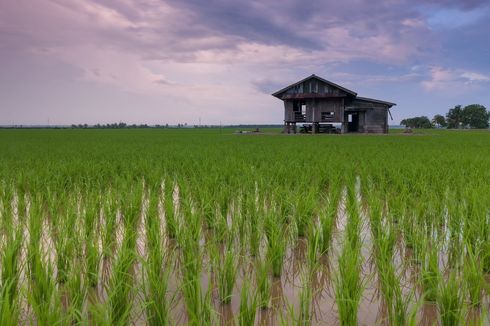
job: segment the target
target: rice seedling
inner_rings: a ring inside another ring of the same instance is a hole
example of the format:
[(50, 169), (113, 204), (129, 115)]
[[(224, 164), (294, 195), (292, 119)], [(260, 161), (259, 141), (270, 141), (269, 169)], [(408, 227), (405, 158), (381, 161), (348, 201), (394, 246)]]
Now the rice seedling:
[(300, 294), (299, 305), (299, 317), (297, 323), (299, 325), (310, 325), (312, 320), (311, 319), (311, 309), (312, 295), (311, 276), (312, 272), (309, 270), (304, 270), (302, 276), (302, 286)]
[(311, 273), (317, 269), (320, 255), (324, 252), (320, 248), (321, 246), (322, 228), (312, 224), (310, 228), (309, 235), (307, 251), (307, 266)]
[(469, 244), (466, 246), (467, 252), (463, 266), (463, 278), (465, 282), (468, 293), (470, 304), (475, 307), (479, 307), (481, 303), (481, 299), (485, 282), (484, 277), (484, 273), (480, 262), (478, 258), (478, 252), (474, 252), (475, 248), (474, 250)]
[(437, 251), (435, 246), (429, 246), (426, 244), (427, 253), (426, 253), (424, 262), (422, 266), (421, 275), (421, 283), (422, 283), (424, 299), (429, 302), (435, 302), (437, 298), (438, 292), (438, 286), (440, 281), (440, 277), (438, 255)]
[(8, 303), (3, 303), (6, 307), (13, 306), (18, 294), (18, 287), (20, 275), (19, 265), (20, 263), (20, 252), (22, 245), (22, 230), (19, 228), (16, 230), (12, 228), (8, 228), (7, 235), (0, 258), (1, 260), (1, 274), (0, 283), (2, 287), (2, 298), (10, 300)]
[(305, 236), (310, 224), (314, 217), (315, 210), (316, 204), (316, 199), (314, 195), (314, 192), (310, 190), (306, 192), (298, 194), (296, 198), (296, 204), (294, 208), (294, 214), (295, 222), (297, 230), (297, 236), (301, 237)]
[(442, 325), (446, 326), (459, 325), (463, 322), (464, 318), (463, 309), (463, 296), (461, 287), (460, 282), (456, 276), (455, 272), (451, 272), (447, 280), (441, 280), (439, 287), (439, 292), (437, 298), (437, 302), (439, 309), (441, 321)]
[(328, 198), (328, 202), (325, 208), (320, 211), (319, 219), (319, 223), (321, 232), (320, 243), (319, 242), (321, 255), (327, 254), (329, 250), (330, 244), (332, 240), (333, 231), (336, 221), (336, 217), (338, 209), (339, 201), (339, 193), (337, 189), (332, 189), (330, 195)]
[(360, 230), (360, 221), (357, 209), (355, 196), (351, 192), (348, 198), (347, 210), (349, 214), (349, 222), (345, 231), (345, 236), (341, 254), (338, 260), (338, 270), (334, 278), (335, 288), (335, 296), (341, 325), (353, 325), (358, 323), (358, 319), (357, 314), (363, 289), (363, 285), (360, 274), (362, 262), (360, 250), (361, 249)]
[(174, 203), (174, 196), (176, 196), (174, 189), (174, 184), (166, 181), (165, 190), (164, 206), (165, 208), (165, 216), (166, 226), (169, 238), (173, 239), (176, 238), (178, 228), (177, 213)]
[(238, 269), (237, 253), (231, 245), (228, 245), (222, 257), (218, 254), (215, 256), (216, 276), (216, 281), (218, 289), (218, 293), (220, 302), (224, 304), (229, 304), (231, 301), (233, 289), (234, 287)]
[(265, 260), (259, 260), (256, 264), (256, 285), (258, 296), (258, 301), (259, 301), (258, 305), (261, 309), (265, 309), (270, 306), (271, 298), (271, 282), (269, 274), (269, 263)]
[(132, 268), (135, 261), (134, 234), (132, 230), (128, 229), (121, 249), (117, 258), (112, 268), (110, 279), (107, 288), (109, 316), (109, 319), (112, 324), (126, 324), (128, 323), (133, 306), (134, 291), (133, 284), (134, 277)]
[(251, 282), (247, 279), (245, 279), (242, 284), (242, 288), (240, 294), (240, 299), (238, 319), (238, 326), (246, 326), (255, 324), (258, 302), (257, 293), (254, 289), (253, 291)]
[(29, 284), (29, 291), (27, 296), (27, 300), (32, 308), (37, 323), (41, 325), (50, 325), (58, 323), (65, 319), (59, 295), (55, 285), (55, 281), (52, 276), (53, 274), (53, 267), (49, 261), (46, 264), (41, 257), (41, 253), (31, 251), (36, 249), (31, 248), (30, 255), (32, 255), (30, 271), (31, 277)]
[(67, 313), (68, 319), (70, 324), (78, 325), (85, 323), (84, 307), (85, 301), (87, 297), (88, 293), (87, 285), (80, 271), (83, 267), (79, 264), (81, 263), (71, 264), (71, 268), (68, 274), (64, 289), (67, 297), (68, 303), (65, 309)]
[(3, 325), (14, 326), (19, 324), (20, 314), (18, 302), (11, 294), (16, 291), (13, 287), (13, 283), (14, 282), (10, 281), (0, 283), (0, 323)]
[(268, 213), (265, 219), (265, 224), (264, 229), (267, 240), (267, 258), (271, 263), (273, 277), (277, 277), (281, 276), (282, 272), (287, 242), (286, 241), (284, 227), (275, 212), (268, 212)]
[(146, 221), (147, 243), (148, 251), (146, 260), (143, 264), (143, 289), (145, 304), (145, 310), (147, 321), (149, 325), (167, 325), (171, 324), (170, 311), (173, 300), (168, 294), (168, 284), (173, 262), (172, 256), (163, 250), (163, 236), (161, 232), (160, 220), (158, 214), (158, 197), (154, 194), (150, 199), (149, 207)]

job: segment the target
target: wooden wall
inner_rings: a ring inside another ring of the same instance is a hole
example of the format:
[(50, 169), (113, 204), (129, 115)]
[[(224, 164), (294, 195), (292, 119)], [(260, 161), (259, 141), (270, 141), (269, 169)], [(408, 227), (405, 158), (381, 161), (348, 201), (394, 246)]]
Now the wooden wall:
[(365, 116), (365, 121), (364, 128), (363, 132), (372, 133), (386, 133), (388, 130), (388, 110), (385, 108), (374, 108), (366, 111)]

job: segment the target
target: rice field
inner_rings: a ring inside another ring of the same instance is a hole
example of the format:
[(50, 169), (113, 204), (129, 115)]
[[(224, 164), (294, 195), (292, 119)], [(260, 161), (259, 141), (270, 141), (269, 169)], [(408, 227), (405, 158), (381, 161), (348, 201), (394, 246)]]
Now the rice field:
[(347, 135), (285, 136), (273, 130), (263, 135), (234, 135), (232, 130), (0, 130), (0, 324), (75, 325), (357, 325), (489, 325), (490, 293), (490, 131), (426, 131), (420, 134), (376, 136)]

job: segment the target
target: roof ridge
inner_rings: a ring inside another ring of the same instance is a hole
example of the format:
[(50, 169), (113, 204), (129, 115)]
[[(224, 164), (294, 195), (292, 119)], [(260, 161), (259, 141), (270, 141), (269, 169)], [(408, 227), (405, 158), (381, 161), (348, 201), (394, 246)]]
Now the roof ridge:
[(311, 75), (299, 81), (289, 85), (273, 93), (272, 96), (279, 97), (276, 95), (278, 95), (284, 92), (288, 89), (302, 83), (307, 80), (311, 78), (315, 78), (323, 82), (339, 89), (354, 96), (357, 96), (357, 93), (353, 91), (343, 87), (337, 84), (318, 76), (314, 74)]

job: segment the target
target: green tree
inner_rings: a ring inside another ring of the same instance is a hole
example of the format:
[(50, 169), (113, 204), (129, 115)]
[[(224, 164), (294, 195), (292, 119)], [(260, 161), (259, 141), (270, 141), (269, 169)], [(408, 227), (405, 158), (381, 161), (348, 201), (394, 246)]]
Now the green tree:
[(474, 129), (485, 129), (489, 128), (489, 124), (490, 114), (484, 106), (479, 104), (474, 104), (466, 106), (462, 111), (463, 118), (462, 119), (463, 125), (468, 126)]
[(437, 114), (433, 117), (432, 122), (433, 124), (440, 127), (446, 127), (447, 125), (445, 117), (439, 114)]
[(428, 117), (424, 116), (421, 116), (419, 117), (408, 118), (401, 121), (400, 124), (408, 127), (415, 128), (422, 128), (426, 129), (434, 127)]
[(446, 115), (447, 127), (450, 128), (459, 128), (462, 126), (463, 120), (463, 110), (460, 105), (456, 105), (454, 108), (450, 109), (448, 113)]

